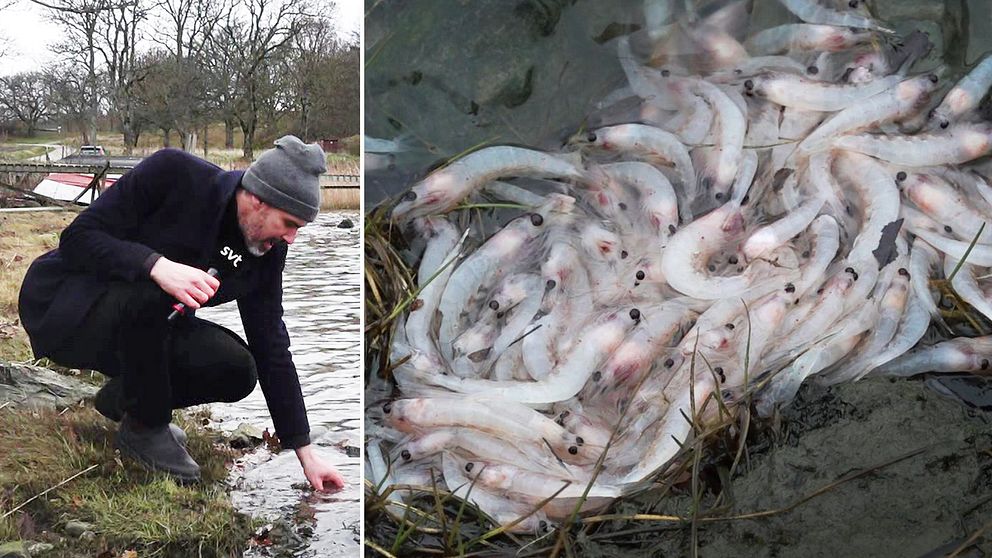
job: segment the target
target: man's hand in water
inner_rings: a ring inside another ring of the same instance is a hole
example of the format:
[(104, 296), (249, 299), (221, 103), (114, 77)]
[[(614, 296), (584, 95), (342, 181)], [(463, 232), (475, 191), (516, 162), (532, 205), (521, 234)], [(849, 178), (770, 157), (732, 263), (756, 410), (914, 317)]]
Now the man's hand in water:
[(345, 484), (343, 477), (338, 473), (336, 469), (328, 464), (317, 454), (313, 452), (311, 446), (307, 445), (295, 450), (303, 468), (305, 476), (315, 490), (325, 492), (342, 489)]

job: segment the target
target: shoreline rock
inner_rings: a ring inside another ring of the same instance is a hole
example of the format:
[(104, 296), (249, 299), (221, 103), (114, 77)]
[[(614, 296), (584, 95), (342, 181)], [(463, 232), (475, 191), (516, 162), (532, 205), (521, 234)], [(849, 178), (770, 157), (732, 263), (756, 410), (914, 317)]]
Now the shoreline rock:
[(42, 367), (0, 361), (0, 405), (6, 404), (12, 407), (46, 408), (69, 407), (95, 395), (97, 388), (80, 380), (60, 374)]

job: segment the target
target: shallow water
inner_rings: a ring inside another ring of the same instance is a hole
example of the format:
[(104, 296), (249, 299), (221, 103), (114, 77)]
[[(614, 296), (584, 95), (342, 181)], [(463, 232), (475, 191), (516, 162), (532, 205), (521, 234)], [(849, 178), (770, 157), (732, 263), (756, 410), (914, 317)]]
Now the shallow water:
[[(270, 520), (284, 519), (298, 526), (299, 541), (290, 548), (295, 557), (355, 556), (359, 547), (361, 476), (359, 457), (349, 457), (345, 447), (360, 448), (360, 401), (361, 377), (360, 332), (360, 228), (338, 229), (337, 224), (346, 217), (356, 224), (361, 221), (357, 211), (331, 211), (321, 214), (314, 223), (302, 228), (289, 254), (283, 278), (285, 320), (292, 342), (292, 349), (308, 410), (312, 440), (318, 452), (344, 475), (346, 488), (328, 496), (311, 492), (294, 453), (288, 450), (276, 456), (263, 449), (249, 456), (235, 468), (232, 479), (235, 484), (234, 503), (241, 511)], [(274, 430), (260, 388), (238, 403), (212, 405), (210, 409), (219, 429), (231, 431), (244, 422), (262, 429)], [(198, 312), (198, 316), (218, 322), (244, 335), (236, 305), (231, 304)], [(247, 556), (267, 556), (262, 549), (250, 551)]]

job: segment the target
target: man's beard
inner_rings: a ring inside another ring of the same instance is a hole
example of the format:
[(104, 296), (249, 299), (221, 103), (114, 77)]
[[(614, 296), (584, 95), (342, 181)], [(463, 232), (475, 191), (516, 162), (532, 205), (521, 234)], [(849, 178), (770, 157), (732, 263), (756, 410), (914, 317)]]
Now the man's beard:
[[(254, 234), (252, 234), (252, 226), (246, 226), (239, 222), (239, 228), (241, 231), (247, 251), (254, 257), (260, 257), (264, 255), (279, 242), (279, 239), (268, 239), (256, 240)], [(266, 248), (266, 242), (271, 244)]]
[(246, 248), (249, 253), (253, 256), (258, 257), (264, 256), (268, 251), (263, 242), (254, 242), (246, 240)]

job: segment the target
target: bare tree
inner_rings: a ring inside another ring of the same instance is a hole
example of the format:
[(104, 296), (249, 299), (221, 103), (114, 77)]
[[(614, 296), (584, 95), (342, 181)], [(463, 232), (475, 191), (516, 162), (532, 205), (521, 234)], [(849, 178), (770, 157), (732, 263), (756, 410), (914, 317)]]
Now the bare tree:
[(243, 0), (220, 27), (213, 44), (217, 49), (225, 51), (225, 56), (233, 62), (236, 76), (233, 94), (234, 114), (241, 128), (244, 140), (243, 153), (246, 159), (253, 159), (253, 146), (260, 116), (272, 100), (266, 97), (267, 93), (275, 93), (272, 85), (275, 59), (300, 32), (306, 23), (312, 16), (306, 3), (289, 0)]
[(171, 119), (170, 128), (178, 131), (184, 149), (191, 149), (197, 129), (205, 129), (216, 106), (209, 94), (209, 68), (214, 64), (207, 51), (211, 38), (221, 21), (227, 17), (231, 8), (224, 0), (161, 0), (158, 5), (155, 30), (151, 37), (171, 60), (161, 60), (156, 69), (156, 87), (161, 94), (182, 101), (170, 105), (166, 111)]
[(21, 122), (24, 126), (28, 137), (33, 137), (40, 121), (52, 114), (52, 95), (49, 82), (41, 72), (28, 72), (0, 78), (0, 103), (9, 114)]
[(138, 83), (145, 77), (146, 70), (140, 62), (138, 54), (139, 28), (147, 16), (147, 10), (140, 0), (135, 0), (126, 4), (122, 3), (111, 6), (99, 12), (98, 38), (95, 42), (95, 48), (100, 55), (105, 73), (110, 107), (120, 124), (124, 142), (125, 154), (132, 154), (140, 132), (135, 95)]
[(152, 33), (151, 39), (162, 47), (178, 61), (190, 60), (203, 61), (211, 35), (230, 11), (230, 6), (226, 4), (226, 0), (160, 0), (158, 4), (156, 31)]
[(55, 47), (56, 51), (69, 57), (84, 67), (85, 77), (82, 93), (84, 101), (86, 125), (81, 130), (84, 143), (95, 143), (97, 131), (97, 118), (100, 108), (100, 85), (98, 81), (97, 52), (98, 28), (100, 24), (100, 14), (112, 4), (107, 0), (52, 0), (48, 2), (31, 0), (49, 9), (49, 18), (61, 26), (66, 35), (66, 39)]
[(312, 130), (323, 136), (347, 136), (358, 134), (360, 129), (360, 86), (361, 82), (360, 37), (356, 31), (347, 41), (339, 41), (332, 52), (323, 57), (316, 71), (321, 83), (315, 96), (312, 112)]
[(46, 79), (49, 85), (52, 97), (53, 116), (57, 117), (63, 121), (67, 129), (74, 129), (85, 135), (85, 131), (91, 124), (91, 112), (92, 108), (87, 98), (88, 79), (86, 70), (69, 62), (46, 72)]
[(321, 66), (327, 56), (335, 49), (336, 43), (335, 29), (330, 20), (314, 18), (305, 24), (294, 41), (281, 68), (281, 80), (283, 93), (286, 98), (286, 103), (296, 115), (295, 134), (306, 140), (310, 139), (311, 118), (314, 104), (321, 93)]

